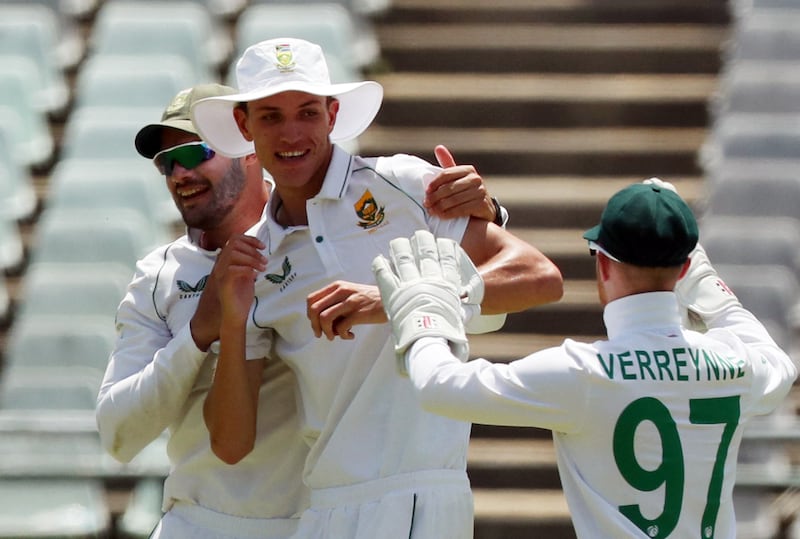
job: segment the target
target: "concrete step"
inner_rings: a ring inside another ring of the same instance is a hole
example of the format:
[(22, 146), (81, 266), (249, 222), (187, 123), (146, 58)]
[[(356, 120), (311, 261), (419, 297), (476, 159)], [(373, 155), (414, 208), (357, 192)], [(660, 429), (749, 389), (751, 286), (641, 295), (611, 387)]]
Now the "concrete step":
[(533, 537), (545, 537), (549, 539), (576, 539), (566, 502), (561, 489), (496, 489), (478, 488), (473, 490), (475, 502), (475, 537), (482, 539), (529, 539)]
[(727, 36), (728, 29), (725, 25), (713, 26), (702, 24), (559, 24), (514, 22), (498, 23), (470, 23), (456, 24), (431, 22), (422, 24), (380, 24), (377, 28), (385, 67), (390, 71), (416, 72), (420, 71), (449, 73), (456, 72), (508, 73), (513, 72), (572, 73), (718, 73), (721, 64), (720, 48)]
[(400, 152), (415, 154), (434, 162), (433, 149), (437, 144), (445, 144), (450, 148), (458, 162), (475, 164), (484, 175), (510, 175), (524, 173), (539, 175), (594, 175), (607, 176), (614, 175), (648, 177), (655, 175), (663, 177), (701, 174), (696, 155), (707, 136), (706, 128), (645, 128), (627, 127), (605, 128), (509, 128), (458, 128), (436, 127), (414, 128), (373, 125), (359, 138), (360, 154), (365, 155), (384, 155)]
[(422, 20), (432, 22), (534, 22), (583, 23), (690, 23), (723, 24), (731, 20), (726, 0), (649, 0), (645, 2), (638, 0), (609, 0), (601, 2), (577, 2), (573, 0), (496, 0), (489, 2), (482, 0), (440, 0), (434, 3), (427, 0), (393, 0), (391, 12), (386, 15), (391, 22), (417, 22)]
[(472, 437), (469, 445), (467, 470), (473, 488), (501, 488), (558, 489), (562, 488), (558, 472), (555, 452), (552, 440), (544, 438), (536, 439), (523, 439)]
[[(518, 233), (529, 234), (531, 240), (541, 236), (542, 232), (533, 229), (567, 229), (588, 228), (597, 224), (602, 210), (610, 196), (623, 187), (644, 180), (646, 176), (556, 175), (491, 175), (479, 169), (491, 194), (497, 197), (510, 212), (508, 227)], [(693, 205), (701, 205), (706, 195), (706, 188), (702, 177), (690, 175), (660, 175), (661, 179), (671, 182), (683, 198)], [(544, 239), (558, 249), (565, 238), (557, 233), (552, 240)], [(459, 163), (469, 163), (459, 158)]]
[(375, 77), (384, 87), (384, 101), (376, 121), (381, 126), (518, 127), (596, 127), (629, 126), (697, 127), (708, 125), (708, 102), (716, 87), (716, 77), (711, 74), (619, 74), (615, 75), (531, 73), (501, 73), (488, 76), (484, 73), (446, 73), (404, 72), (382, 74)]

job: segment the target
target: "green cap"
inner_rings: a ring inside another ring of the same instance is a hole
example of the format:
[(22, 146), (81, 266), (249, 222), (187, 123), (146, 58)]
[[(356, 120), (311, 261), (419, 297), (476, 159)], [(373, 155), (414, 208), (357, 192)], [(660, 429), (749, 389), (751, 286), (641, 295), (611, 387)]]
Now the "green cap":
[(595, 243), (614, 258), (622, 262), (642, 267), (669, 267), (683, 264), (698, 242), (698, 226), (692, 211), (683, 199), (672, 190), (653, 184), (638, 183), (624, 188), (611, 197), (601, 216), (600, 224), (586, 231), (582, 237)]
[(174, 128), (200, 136), (192, 121), (190, 113), (192, 105), (199, 100), (210, 97), (217, 97), (236, 93), (235, 89), (228, 86), (212, 83), (198, 85), (181, 91), (173, 98), (162, 114), (161, 122), (147, 125), (138, 132), (135, 138), (135, 145), (138, 153), (151, 160), (161, 149), (161, 131), (165, 128)]

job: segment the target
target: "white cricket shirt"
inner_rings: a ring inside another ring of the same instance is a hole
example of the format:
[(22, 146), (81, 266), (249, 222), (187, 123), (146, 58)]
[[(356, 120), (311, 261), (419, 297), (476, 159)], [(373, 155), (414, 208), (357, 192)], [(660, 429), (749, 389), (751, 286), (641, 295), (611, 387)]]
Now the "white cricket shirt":
[[(168, 455), (172, 468), (165, 482), (164, 511), (178, 501), (198, 504), (214, 511), (236, 516), (259, 518), (285, 518), (294, 516), (307, 506), (308, 491), (301, 483), (301, 473), (308, 448), (299, 433), (294, 376), (284, 364), (270, 361), (265, 369), (258, 415), (257, 439), (254, 450), (238, 464), (229, 465), (217, 458), (210, 449), (209, 434), (203, 419), (202, 407), (212, 379), (216, 355), (198, 350), (191, 336), (189, 323), (218, 253), (204, 250), (190, 236), (183, 236), (174, 242), (156, 249), (138, 262), (135, 275), (117, 312), (117, 339), (98, 398), (97, 419), (102, 441), (106, 449), (120, 461), (128, 461), (165, 430), (169, 429)], [(265, 357), (270, 343), (270, 335), (266, 331), (248, 344), (248, 357)]]
[(738, 451), (744, 424), (755, 415), (768, 413), (780, 404), (798, 374), (793, 363), (749, 312), (733, 306), (712, 322), (706, 335), (681, 328), (676, 296), (671, 292), (655, 292), (626, 297), (609, 303), (603, 312), (609, 339), (588, 344), (567, 339), (561, 346), (540, 351), (506, 365), (480, 359), (463, 364), (451, 355), (442, 339), (422, 339), (411, 351), (410, 376), (426, 409), (477, 423), (540, 427), (553, 430), (561, 480), (577, 534), (580, 538), (668, 537), (735, 538), (735, 520), (731, 499)]
[(304, 476), (309, 487), (317, 488), (345, 485), (411, 471), (434, 469), (465, 469), (470, 424), (423, 412), (407, 379), (398, 374), (389, 324), (356, 325), (353, 340), (315, 338), (306, 311), (306, 296), (336, 280), (375, 284), (370, 262), (379, 254), (387, 255), (390, 239), (411, 236), (417, 229), (427, 229), (438, 236), (461, 240), (469, 219), (441, 220), (429, 215), (422, 205), (425, 187), (440, 169), (416, 157), (404, 155), (368, 159), (352, 156), (337, 146), (319, 195), (307, 201), (308, 226), (283, 228), (273, 218), (277, 195), (270, 199), (267, 218), (257, 236), (267, 245), (268, 267), (256, 280), (256, 303), (250, 331), (256, 333), (268, 327), (275, 329), (275, 353), (291, 366), (299, 381), (303, 434), (312, 446)]

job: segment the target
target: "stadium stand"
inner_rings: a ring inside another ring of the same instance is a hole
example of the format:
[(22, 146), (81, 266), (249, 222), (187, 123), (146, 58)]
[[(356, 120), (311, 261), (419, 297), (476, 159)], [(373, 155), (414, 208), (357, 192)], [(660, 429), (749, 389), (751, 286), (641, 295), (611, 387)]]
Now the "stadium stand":
[[(696, 143), (725, 111), (768, 113), (793, 107), (794, 78), (767, 70), (775, 61), (760, 58), (740, 75), (728, 61), (743, 50), (719, 49), (729, 27), (728, 4), (723, 0), (568, 2), (454, 2), (439, 0), (339, 0), (379, 43), (379, 62), (368, 67), (387, 89), (384, 106), (373, 128), (360, 141), (366, 154), (412, 151), (431, 140), (448, 143), (460, 162), (475, 162), (501, 200), (513, 206), (511, 224), (557, 260), (567, 279), (566, 299), (556, 306), (511, 317), (503, 333), (475, 339), (472, 353), (505, 360), (568, 335), (590, 339), (600, 332), (590, 264), (577, 230), (593, 225), (607, 196), (625, 182), (661, 174), (704, 209), (716, 182), (729, 184), (730, 171), (752, 171), (764, 181), (752, 202), (769, 198), (768, 176), (791, 177), (792, 160), (740, 158), (697, 164)], [(134, 130), (160, 115), (165, 99), (143, 91), (157, 84), (166, 95), (169, 82), (143, 84), (138, 74), (115, 86), (142, 56), (152, 72), (167, 70), (185, 85), (229, 78), (237, 51), (244, 10), (276, 1), (216, 0), (126, 2), (122, 0), (35, 0), (59, 13), (50, 37), (72, 90), (64, 116), (50, 113), (50, 129), (56, 137), (55, 162), (33, 165), (6, 158), (0, 143), (0, 183), (23, 188), (0, 187), (0, 207), (15, 209), (30, 260), (18, 273), (7, 271), (13, 308), (10, 324), (4, 331), (0, 381), (15, 361), (15, 331), (38, 334), (29, 320), (41, 306), (43, 294), (68, 309), (69, 295), (58, 287), (84, 289), (76, 274), (106, 273), (120, 279), (131, 271), (131, 260), (178, 218), (152, 166), (135, 154), (132, 144)], [(40, 506), (26, 500), (44, 501), (57, 485), (66, 485), (64, 498), (78, 503), (74, 518), (87, 536), (144, 538), (160, 514), (161, 483), (166, 472), (165, 439), (159, 439), (129, 465), (120, 464), (104, 453), (87, 418), (54, 421), (51, 415), (0, 409), (0, 539), (61, 519), (63, 503)], [(546, 433), (479, 426), (474, 427), (469, 467), (476, 493), (476, 539), (575, 538), (562, 500)], [(782, 525), (789, 530), (797, 497), (788, 488), (798, 485), (794, 421), (750, 430), (756, 462), (744, 467), (737, 499), (743, 539)], [(160, 206), (167, 217), (156, 224), (153, 237), (130, 240), (118, 275), (107, 260), (96, 270), (81, 269), (93, 259), (113, 257), (112, 247), (102, 247), (101, 229), (114, 218), (122, 229), (151, 229), (140, 220)], [(767, 5), (792, 4), (793, 0), (730, 0), (737, 25)], [(347, 78), (370, 57), (369, 48), (351, 52), (333, 76)], [(105, 206), (106, 216), (66, 233), (67, 223), (89, 206)], [(724, 67), (739, 93), (720, 84), (714, 103), (705, 88)], [(47, 262), (47, 230), (64, 229), (59, 243), (66, 247)], [(104, 115), (107, 124), (122, 125), (120, 135), (89, 129)], [(108, 296), (97, 293), (97, 309), (113, 304), (113, 285), (107, 281)], [(760, 458), (765, 441), (774, 442), (780, 434), (782, 450)], [(33, 345), (25, 345), (30, 368), (41, 358)], [(139, 187), (149, 181), (159, 187), (151, 200)], [(95, 251), (79, 254), (84, 236), (93, 239)], [(756, 83), (775, 76), (778, 83), (759, 85), (771, 95), (761, 98)], [(780, 62), (792, 62), (791, 48), (781, 48)], [(786, 23), (781, 41), (790, 46), (794, 39)], [(123, 18), (141, 26), (130, 38)], [(746, 53), (756, 57), (771, 46), (760, 45)], [(172, 50), (171, 59), (154, 58), (153, 53)], [(80, 34), (78, 46), (59, 40)], [(120, 193), (101, 185), (104, 176)], [(195, 20), (191, 29), (175, 21)], [(67, 353), (55, 359), (70, 363)], [(787, 419), (796, 411), (789, 402)], [(135, 209), (118, 209), (126, 201)], [(74, 536), (62, 525), (63, 537)]]

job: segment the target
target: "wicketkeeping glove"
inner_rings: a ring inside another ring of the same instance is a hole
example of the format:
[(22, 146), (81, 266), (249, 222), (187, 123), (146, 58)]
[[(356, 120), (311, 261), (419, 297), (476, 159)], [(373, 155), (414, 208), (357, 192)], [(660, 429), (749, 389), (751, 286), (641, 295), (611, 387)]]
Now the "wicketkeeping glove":
[(691, 263), (689, 270), (676, 284), (675, 291), (683, 313), (684, 325), (691, 329), (702, 330), (706, 329), (709, 322), (731, 305), (742, 306), (735, 295), (719, 276), (711, 264), (702, 246), (698, 244), (690, 255)]
[[(392, 326), (399, 371), (407, 376), (408, 370), (405, 354), (408, 348), (421, 337), (442, 337), (448, 340), (454, 355), (463, 361), (468, 360), (469, 350), (464, 327), (461, 295), (464, 288), (462, 281), (475, 282), (469, 272), (473, 270), (481, 285), (472, 289), (483, 291), (482, 280), (470, 262), (471, 269), (461, 267), (461, 262), (466, 255), (457, 243), (448, 239), (437, 239), (427, 230), (416, 231), (411, 238), (398, 238), (390, 242), (390, 254), (388, 260), (380, 254), (373, 260), (372, 267), (382, 299), (384, 309)], [(462, 279), (462, 270), (467, 272)]]

